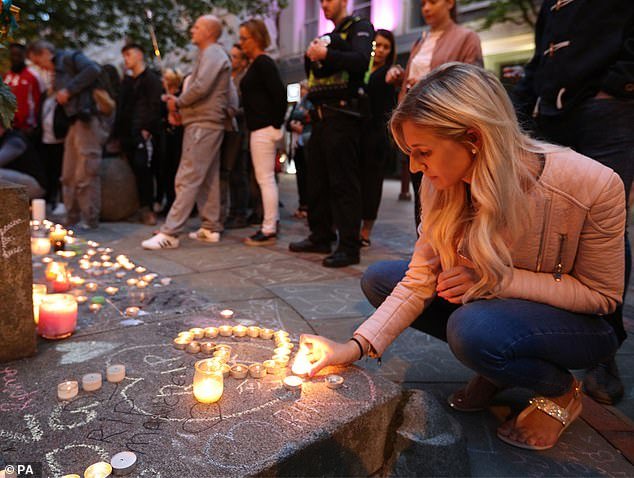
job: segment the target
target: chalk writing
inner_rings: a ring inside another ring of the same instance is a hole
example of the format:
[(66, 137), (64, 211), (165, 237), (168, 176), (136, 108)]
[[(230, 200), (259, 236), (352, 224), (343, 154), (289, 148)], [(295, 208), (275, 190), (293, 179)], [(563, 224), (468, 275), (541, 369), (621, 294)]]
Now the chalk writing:
[(45, 460), (53, 476), (59, 476), (65, 473), (60, 464), (57, 460), (57, 456), (67, 451), (79, 448), (83, 448), (94, 451), (99, 455), (99, 459), (94, 461), (104, 461), (109, 462), (110, 457), (106, 450), (98, 446), (93, 445), (76, 443), (77, 444), (70, 444), (63, 447), (57, 448), (45, 454)]
[(6, 367), (0, 370), (0, 385), (2, 388), (0, 392), (6, 397), (0, 405), (0, 412), (16, 412), (23, 411), (31, 405), (37, 390), (29, 392), (25, 391), (24, 387), (17, 381), (17, 370)]
[[(97, 411), (94, 409), (99, 406), (99, 402), (90, 397), (85, 398), (81, 397), (71, 402), (58, 404), (55, 406), (49, 418), (48, 424), (51, 429), (60, 431), (73, 429), (87, 424), (93, 421), (97, 416)], [(83, 405), (80, 404), (90, 399), (90, 403)], [(64, 423), (67, 419), (70, 423)]]
[(25, 443), (33, 443), (41, 440), (43, 433), (39, 422), (35, 416), (27, 414), (23, 418), (29, 433), (29, 435), (12, 431), (0, 430), (0, 438), (9, 441), (17, 441)]
[(17, 239), (8, 232), (15, 227), (25, 222), (25, 219), (16, 219), (1, 227), (0, 228), (0, 246), (1, 254), (4, 259), (8, 259), (17, 254), (25, 250), (25, 246), (12, 247), (13, 241)]

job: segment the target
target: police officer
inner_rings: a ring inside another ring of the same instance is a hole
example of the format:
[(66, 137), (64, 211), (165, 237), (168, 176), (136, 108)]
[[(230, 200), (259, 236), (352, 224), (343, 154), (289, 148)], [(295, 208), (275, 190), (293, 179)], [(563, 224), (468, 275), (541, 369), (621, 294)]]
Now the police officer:
[(359, 231), (361, 216), (360, 174), (359, 170), (362, 120), (368, 112), (369, 104), (364, 88), (368, 78), (374, 33), (373, 26), (367, 19), (347, 15), (347, 0), (321, 0), (321, 6), (326, 18), (334, 22), (336, 28), (329, 34), (312, 41), (307, 50), (305, 60), (309, 84), (308, 97), (314, 106), (312, 135), (308, 145), (308, 219), (310, 230), (310, 236), (302, 241), (290, 243), (289, 249), (294, 252), (330, 253), (335, 229), (338, 234), (338, 244), (334, 253), (327, 256), (323, 261), (324, 267), (342, 267), (359, 263)]

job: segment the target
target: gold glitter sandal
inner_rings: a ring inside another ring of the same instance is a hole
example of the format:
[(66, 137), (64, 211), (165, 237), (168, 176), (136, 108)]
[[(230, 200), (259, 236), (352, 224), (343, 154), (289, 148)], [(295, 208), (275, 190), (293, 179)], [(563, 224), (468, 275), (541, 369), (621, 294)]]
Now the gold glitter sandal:
[(573, 383), (573, 396), (567, 406), (563, 408), (552, 401), (544, 397), (534, 397), (529, 402), (530, 405), (521, 412), (513, 421), (514, 427), (533, 411), (537, 410), (548, 415), (561, 423), (562, 427), (554, 443), (547, 445), (532, 445), (522, 442), (514, 440), (502, 434), (498, 430), (497, 435), (499, 439), (510, 445), (521, 448), (531, 450), (546, 450), (555, 446), (563, 433), (580, 414), (582, 410), (581, 393), (581, 383), (575, 380)]

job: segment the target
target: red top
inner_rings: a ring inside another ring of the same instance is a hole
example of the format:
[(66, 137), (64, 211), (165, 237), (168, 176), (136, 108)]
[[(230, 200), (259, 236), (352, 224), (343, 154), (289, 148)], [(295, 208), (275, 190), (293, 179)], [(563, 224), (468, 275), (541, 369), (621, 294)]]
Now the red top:
[(24, 68), (21, 72), (17, 73), (10, 71), (4, 76), (4, 82), (9, 86), (17, 101), (17, 108), (14, 119), (13, 125), (15, 129), (28, 130), (37, 127), (41, 93), (39, 81), (35, 75), (28, 68)]

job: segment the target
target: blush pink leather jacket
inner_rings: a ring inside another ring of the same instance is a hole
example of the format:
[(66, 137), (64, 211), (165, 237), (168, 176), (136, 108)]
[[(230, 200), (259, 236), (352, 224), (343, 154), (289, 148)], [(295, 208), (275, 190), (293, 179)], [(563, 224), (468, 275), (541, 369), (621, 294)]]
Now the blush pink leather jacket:
[[(503, 298), (516, 298), (547, 304), (578, 313), (602, 315), (613, 312), (622, 299), (624, 280), (625, 195), (623, 182), (613, 170), (571, 150), (563, 148), (546, 154), (544, 168), (532, 198), (531, 216), (527, 218), (528, 230), (512, 248), (513, 268), (512, 281), (499, 295)], [(422, 234), (417, 241), (406, 275), (380, 307), (354, 333), (363, 336), (372, 346), (372, 352), (380, 356), (396, 337), (417, 319), (423, 310), (435, 297), (437, 277), (441, 270), (440, 259)]]

